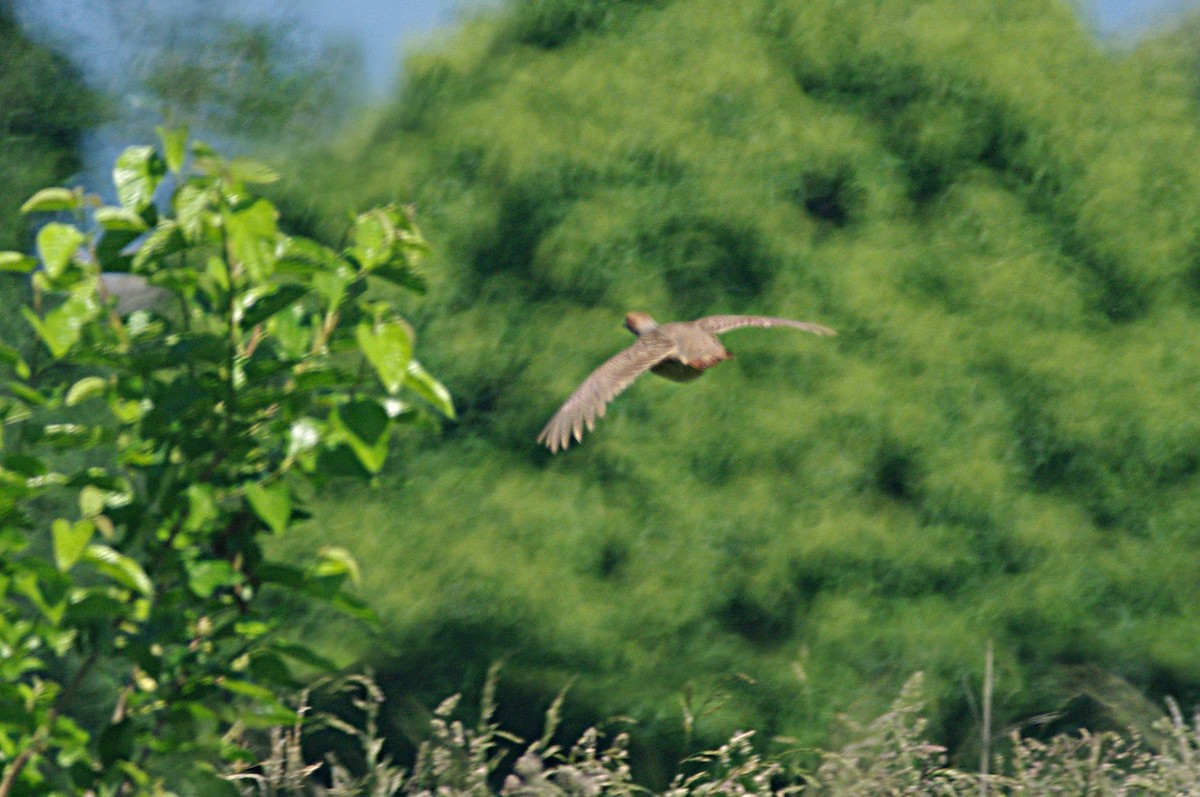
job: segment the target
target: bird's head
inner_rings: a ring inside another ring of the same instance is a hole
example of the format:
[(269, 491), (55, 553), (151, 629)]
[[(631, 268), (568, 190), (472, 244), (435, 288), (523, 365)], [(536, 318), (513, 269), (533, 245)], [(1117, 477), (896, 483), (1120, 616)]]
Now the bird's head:
[(630, 312), (626, 315), (624, 324), (628, 329), (636, 335), (642, 335), (654, 331), (658, 326), (654, 319), (646, 313), (636, 312)]

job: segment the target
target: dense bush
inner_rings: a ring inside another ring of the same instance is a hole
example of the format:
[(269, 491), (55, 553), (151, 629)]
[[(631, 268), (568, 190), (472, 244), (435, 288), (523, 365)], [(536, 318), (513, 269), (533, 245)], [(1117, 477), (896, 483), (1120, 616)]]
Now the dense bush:
[[(1195, 407), (1200, 202), (1195, 105), (1170, 58), (1106, 52), (1059, 0), (873, 0), (680, 0), (650, 3), (519, 3), (410, 60), (403, 97), (346, 162), (293, 186), (283, 205), (336, 222), (345, 203), (414, 196), (439, 244), (439, 295), (412, 315), (431, 340), (427, 355), (460, 398), (460, 419), (443, 447), (412, 443), (382, 482), (407, 503), (353, 493), (321, 505), (313, 528), (374, 563), (365, 585), (391, 633), (388, 645), (371, 644), (385, 683), (433, 698), (473, 683), (492, 657), (509, 657), (510, 689), (535, 707), (577, 673), (574, 717), (633, 713), (664, 756), (687, 745), (680, 715), (691, 712), (695, 737), (712, 743), (745, 726), (816, 742), (839, 710), (869, 716), (911, 671), (927, 671), (935, 734), (967, 752), (974, 746), (970, 706), (986, 641), (996, 640), (1000, 722), (1061, 708), (1069, 721), (1107, 722), (1101, 701), (1078, 701), (1080, 672), (1108, 671), (1153, 694), (1200, 700), (1200, 592), (1193, 572), (1200, 541), (1200, 416)], [(666, 318), (745, 310), (818, 320), (841, 331), (835, 342), (751, 330), (728, 336), (737, 359), (688, 387), (646, 378), (615, 403), (598, 431), (578, 448), (551, 458), (533, 439), (553, 410), (589, 370), (628, 341), (619, 320), (631, 308)], [(306, 185), (331, 188), (315, 203)]]

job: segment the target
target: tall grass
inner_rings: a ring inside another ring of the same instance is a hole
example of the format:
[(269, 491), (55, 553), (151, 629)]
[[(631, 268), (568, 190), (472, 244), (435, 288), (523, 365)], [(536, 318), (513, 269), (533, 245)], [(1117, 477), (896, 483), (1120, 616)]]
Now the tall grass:
[[(405, 767), (382, 755), (377, 721), (384, 695), (369, 677), (354, 676), (339, 686), (352, 694), (353, 720), (318, 712), (305, 725), (271, 731), (265, 759), (245, 772), (228, 775), (248, 797), (296, 795), (369, 795), (373, 797), (465, 794), (480, 797), (599, 797), (603, 795), (659, 794), (664, 797), (822, 795), (833, 797), (880, 797), (888, 795), (999, 796), (1068, 794), (1089, 797), (1131, 794), (1170, 797), (1193, 793), (1200, 780), (1200, 716), (1188, 722), (1172, 700), (1155, 727), (1162, 740), (1156, 745), (1135, 732), (1094, 734), (1084, 730), (1042, 740), (1012, 732), (1005, 748), (976, 772), (949, 766), (945, 748), (927, 740), (921, 675), (912, 676), (884, 714), (861, 726), (850, 722), (843, 746), (823, 751), (797, 751), (783, 738), (766, 743), (752, 731), (735, 733), (727, 742), (683, 760), (665, 788), (652, 789), (640, 784), (628, 758), (629, 733), (611, 734), (590, 726), (572, 743), (556, 744), (563, 694), (548, 709), (541, 738), (529, 742), (504, 731), (495, 720), (495, 669), (484, 687), (479, 719), (473, 725), (463, 720), (459, 696), (445, 700), (430, 714), (411, 766)], [(331, 752), (316, 762), (304, 743), (309, 728), (333, 728), (352, 744), (356, 766), (349, 767)]]

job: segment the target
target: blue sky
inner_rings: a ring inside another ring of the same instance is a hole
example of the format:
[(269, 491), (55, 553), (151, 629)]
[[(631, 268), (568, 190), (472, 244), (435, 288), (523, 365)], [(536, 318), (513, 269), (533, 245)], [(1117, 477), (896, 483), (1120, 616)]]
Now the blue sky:
[(1081, 4), (1088, 14), (1094, 15), (1100, 29), (1105, 33), (1122, 32), (1136, 32), (1154, 27), (1188, 10), (1200, 8), (1200, 3), (1196, 0), (1090, 0), (1084, 0)]

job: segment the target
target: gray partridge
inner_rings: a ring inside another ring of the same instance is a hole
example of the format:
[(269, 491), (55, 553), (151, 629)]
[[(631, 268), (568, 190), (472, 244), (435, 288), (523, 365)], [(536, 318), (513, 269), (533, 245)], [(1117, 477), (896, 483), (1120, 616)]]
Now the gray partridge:
[(786, 326), (825, 336), (835, 335), (835, 331), (822, 325), (779, 318), (748, 315), (714, 315), (687, 322), (658, 324), (646, 313), (631, 312), (626, 315), (625, 326), (638, 337), (636, 342), (601, 365), (576, 389), (550, 420), (537, 438), (554, 453), (569, 446), (571, 438), (581, 442), (585, 425), (590, 432), (597, 419), (605, 414), (607, 404), (647, 370), (675, 381), (691, 381), (716, 364), (732, 357), (716, 336), (732, 329), (749, 326), (763, 327)]

